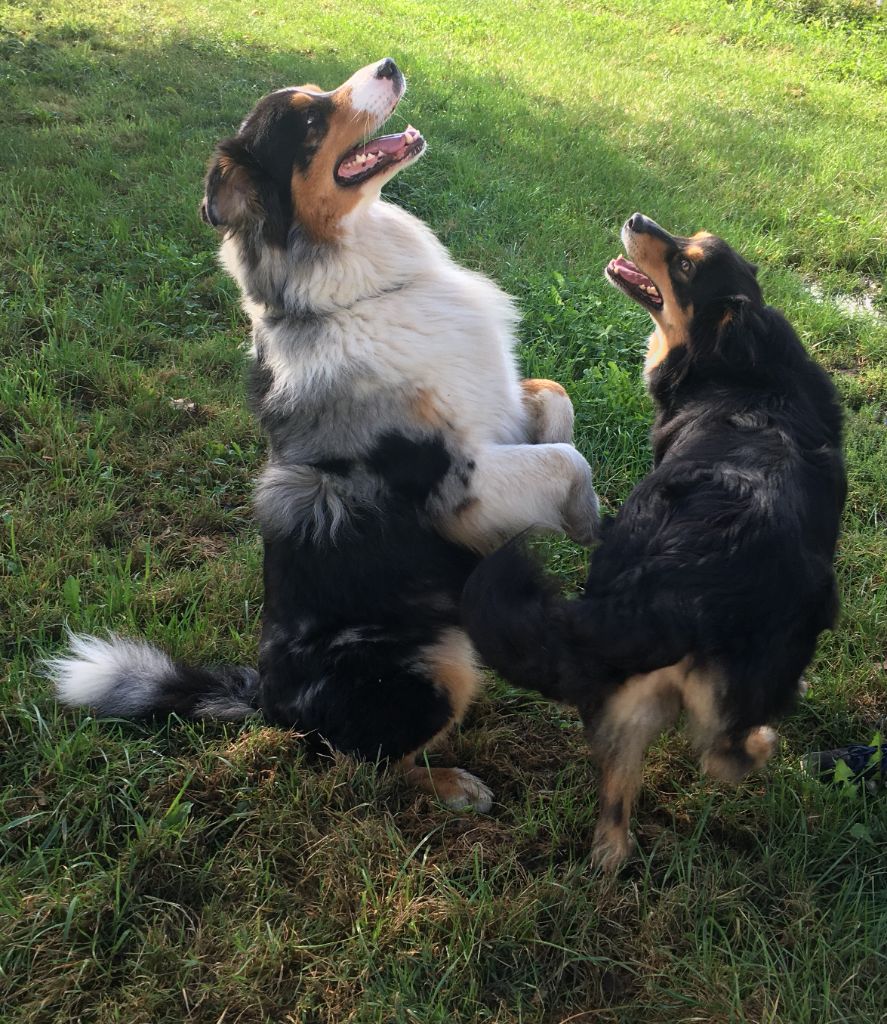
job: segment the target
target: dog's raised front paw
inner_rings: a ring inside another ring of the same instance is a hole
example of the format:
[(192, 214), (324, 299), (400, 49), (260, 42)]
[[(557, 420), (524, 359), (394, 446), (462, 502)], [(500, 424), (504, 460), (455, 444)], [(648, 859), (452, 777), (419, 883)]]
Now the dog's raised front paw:
[(562, 511), (564, 531), (574, 542), (584, 546), (590, 546), (598, 538), (600, 521), (600, 511), (599, 500), (593, 485), (591, 468), (577, 450), (575, 464), (575, 476)]

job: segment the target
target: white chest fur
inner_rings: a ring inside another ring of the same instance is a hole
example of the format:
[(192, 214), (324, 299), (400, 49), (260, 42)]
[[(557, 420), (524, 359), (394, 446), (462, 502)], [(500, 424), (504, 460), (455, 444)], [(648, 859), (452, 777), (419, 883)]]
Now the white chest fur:
[[(309, 310), (324, 318), (323, 344), (308, 350), (296, 350), (288, 343), (286, 323), (263, 332), (268, 344), (262, 354), (274, 377), (274, 391), (293, 399), (345, 374), (355, 375), (371, 388), (373, 383), (422, 391), (430, 396), (438, 412), (452, 423), (468, 444), (516, 442), (524, 436), (525, 420), (514, 353), (517, 313), (510, 298), (488, 279), (458, 266), (430, 231), (415, 218), (393, 205), (379, 201), (359, 210), (344, 226), (339, 247), (314, 259), (304, 256), (267, 256), (262, 276), (274, 283), (286, 310)], [(246, 268), (241, 265), (237, 244), (228, 238), (222, 246), (222, 262), (243, 287), (246, 283)], [(266, 314), (265, 306), (245, 300), (244, 306), (254, 323)]]

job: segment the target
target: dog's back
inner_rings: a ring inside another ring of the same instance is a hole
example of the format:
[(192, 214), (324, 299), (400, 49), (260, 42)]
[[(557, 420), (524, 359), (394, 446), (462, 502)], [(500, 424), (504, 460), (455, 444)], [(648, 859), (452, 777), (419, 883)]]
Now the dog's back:
[(845, 490), (841, 452), (841, 420), (836, 391), (825, 373), (808, 357), (792, 329), (778, 311), (763, 307), (745, 329), (755, 336), (755, 360), (725, 382), (715, 366), (691, 360), (685, 349), (663, 363), (651, 377), (650, 388), (659, 410), (653, 433), (655, 469), (631, 494), (593, 559), (584, 601), (608, 677), (615, 681), (691, 654), (697, 662), (717, 665), (723, 674), (725, 726), (738, 732), (784, 713), (791, 704), (799, 677), (812, 656), (818, 634), (833, 623), (836, 607), (833, 560)]
[(845, 492), (841, 442), (841, 416), (834, 384), (806, 353), (786, 320), (774, 309), (764, 308), (756, 315), (760, 357), (750, 372), (728, 384), (678, 351), (652, 374), (649, 387), (659, 409), (653, 431), (654, 467), (604, 529), (604, 541), (594, 554), (584, 593), (578, 602), (566, 603), (540, 581), (518, 549), (510, 546), (490, 558), (473, 576), (463, 597), (463, 610), (474, 641), (487, 659), (509, 679), (594, 712), (627, 677), (672, 664), (689, 655), (725, 669), (730, 728), (739, 730), (781, 714), (790, 706), (799, 676), (811, 658), (817, 635), (832, 624), (837, 608), (832, 564)]

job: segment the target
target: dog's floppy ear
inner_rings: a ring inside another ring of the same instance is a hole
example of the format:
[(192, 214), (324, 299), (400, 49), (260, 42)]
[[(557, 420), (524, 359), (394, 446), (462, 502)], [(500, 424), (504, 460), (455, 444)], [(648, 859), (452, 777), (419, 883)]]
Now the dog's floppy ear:
[(701, 311), (694, 324), (693, 348), (698, 357), (708, 358), (737, 367), (750, 367), (755, 365), (757, 348), (762, 326), (758, 303), (744, 293), (721, 297), (711, 302)]
[(253, 163), (246, 155), (237, 153), (235, 147), (222, 145), (211, 162), (205, 180), (205, 195), (200, 208), (201, 218), (214, 228), (227, 228), (235, 230), (262, 218), (262, 208)]
[(740, 329), (746, 322), (750, 314), (752, 301), (748, 296), (740, 294), (723, 297), (718, 303), (720, 307), (716, 331), (717, 335), (716, 344), (720, 345), (723, 339), (733, 331)]

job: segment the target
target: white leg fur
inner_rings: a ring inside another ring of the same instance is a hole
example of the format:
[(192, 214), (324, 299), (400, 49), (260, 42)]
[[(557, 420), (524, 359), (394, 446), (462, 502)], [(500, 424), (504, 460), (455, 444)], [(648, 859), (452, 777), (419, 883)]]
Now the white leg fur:
[(521, 382), (523, 405), (528, 415), (529, 439), (532, 443), (573, 443), (574, 410), (571, 399), (562, 386), (551, 381), (539, 380), (525, 380)]
[(503, 542), (528, 529), (565, 533), (578, 543), (587, 545), (596, 537), (600, 506), (593, 487), (591, 469), (580, 453), (568, 443), (553, 444), (487, 446), (475, 455), (476, 468), (473, 476), (470, 498), (445, 521), (444, 532), (460, 542), (481, 551), (491, 550)]

